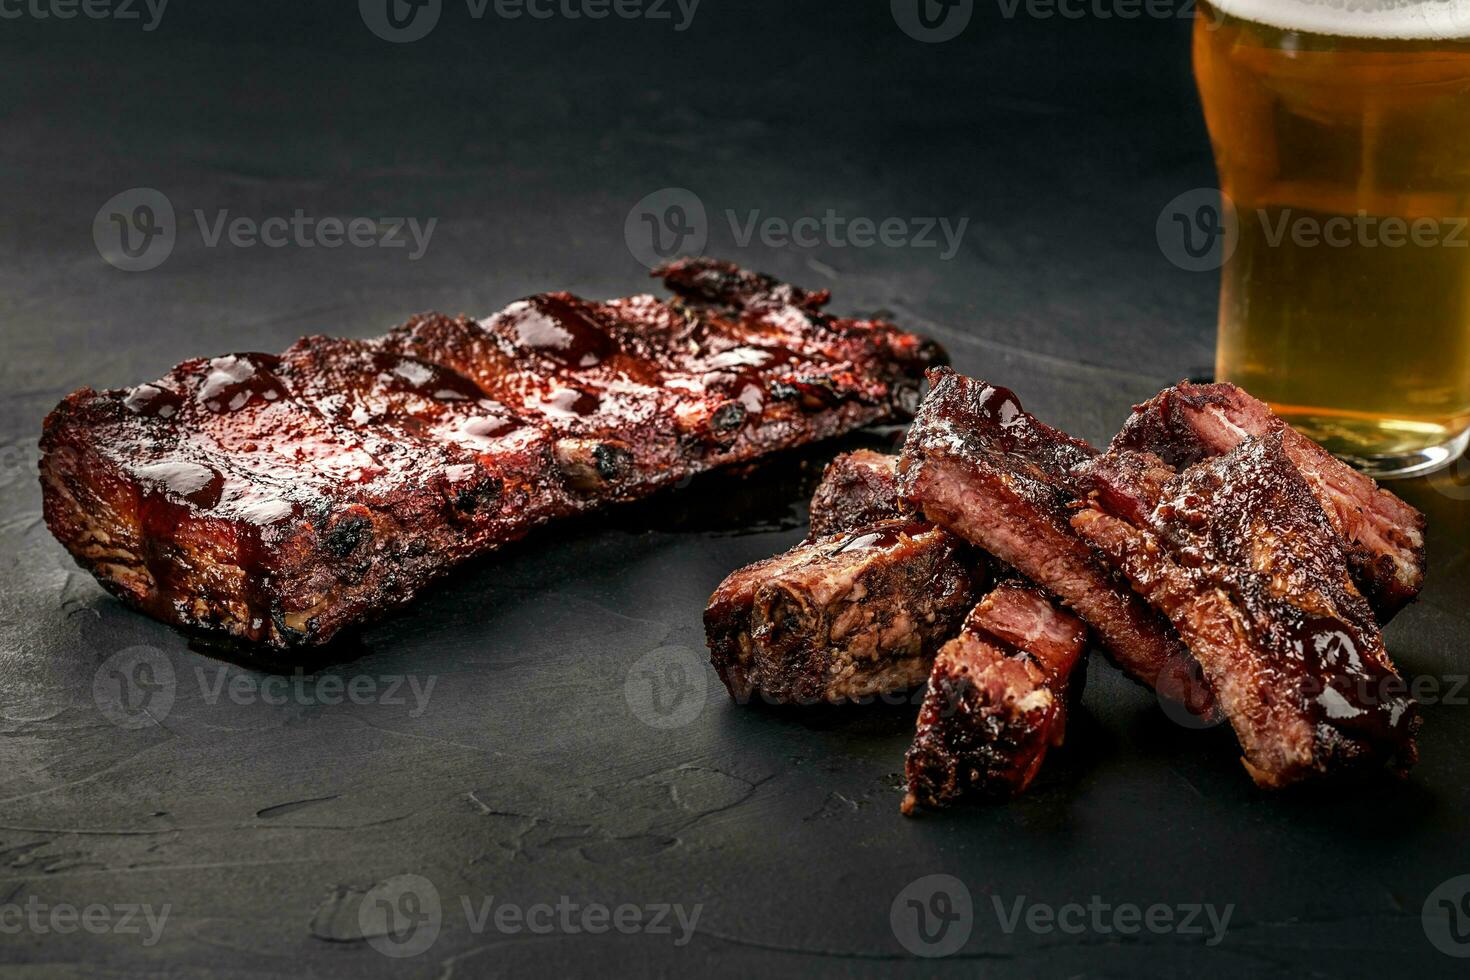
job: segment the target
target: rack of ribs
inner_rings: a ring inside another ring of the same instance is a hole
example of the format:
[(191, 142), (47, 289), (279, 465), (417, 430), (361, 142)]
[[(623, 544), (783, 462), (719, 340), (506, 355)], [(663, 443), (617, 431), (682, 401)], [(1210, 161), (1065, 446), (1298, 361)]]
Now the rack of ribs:
[(1198, 697), (1197, 669), (1173, 628), (1108, 568), (1073, 530), (1068, 509), (1075, 498), (1070, 470), (1096, 455), (1094, 447), (1046, 425), (1025, 411), (1012, 391), (941, 368), (929, 371), (930, 388), (908, 436), (899, 463), (899, 488), (909, 507), (998, 559), (1057, 597), (1092, 628), (1103, 648), (1126, 673), (1203, 715), (1212, 711), (1208, 696)]
[(1228, 452), (1246, 438), (1280, 434), (1283, 449), (1305, 478), (1340, 539), (1356, 583), (1384, 624), (1419, 592), (1424, 580), (1424, 516), (1409, 504), (1333, 456), (1316, 443), (1292, 429), (1263, 403), (1230, 383), (1195, 385), (1185, 381), (1139, 406), (1111, 443), (1112, 448), (1150, 452), (1179, 469)]
[(1035, 777), (1049, 748), (1063, 744), (1069, 707), (1077, 704), (1085, 675), (1084, 656), (1089, 632), (1081, 620), (1059, 608), (1054, 599), (1032, 584), (1015, 577), (1004, 579), (970, 613), (960, 634), (945, 645), (936, 657), (918, 722), (916, 736), (906, 756), (907, 793), (901, 809), (911, 815), (921, 806), (939, 807), (965, 796), (1003, 798), (1020, 794)]
[(1389, 660), (1373, 611), (1355, 585), (1336, 530), (1298, 467), (1286, 433), (1277, 431), (1262, 437), (1247, 437), (1225, 455), (1211, 457), (1178, 472), (1158, 456), (1134, 450), (1116, 449), (1077, 467), (1078, 487), (1087, 493), (1087, 505), (1071, 517), (1074, 528), (1113, 563), (1151, 604), (1169, 617), (1196, 657), (1222, 711), (1239, 738), (1247, 771), (1262, 787), (1278, 787), (1310, 777), (1385, 765), (1406, 770), (1415, 760), (1416, 707)]
[(679, 260), (657, 271), (676, 299), (642, 295), (596, 303), (561, 292), (532, 296), (482, 321), (428, 313), (375, 340), (306, 337), (280, 355), (244, 353), (184, 362), (159, 381), (122, 390), (73, 392), (45, 420), (41, 473), (46, 523), (77, 560), (117, 597), (167, 623), (281, 649), (324, 643), (344, 629), (406, 602), (448, 569), (522, 536), (547, 521), (646, 495), (696, 473), (912, 414), (924, 369), (943, 358), (939, 347), (880, 320), (839, 318), (822, 311), (829, 294), (804, 290), (713, 260)]

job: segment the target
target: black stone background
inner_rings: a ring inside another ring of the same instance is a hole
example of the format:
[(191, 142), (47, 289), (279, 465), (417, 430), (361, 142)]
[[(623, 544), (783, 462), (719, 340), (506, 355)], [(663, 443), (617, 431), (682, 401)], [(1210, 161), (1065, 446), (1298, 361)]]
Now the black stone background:
[[(169, 904), (170, 917), (156, 945), (123, 934), (0, 932), (0, 961), (97, 976), (174, 970), (196, 976), (753, 975), (1447, 975), (1462, 965), (1429, 944), (1420, 911), (1440, 882), (1470, 872), (1470, 725), (1456, 681), (1469, 671), (1467, 470), (1394, 487), (1431, 516), (1429, 587), (1387, 632), (1401, 670), (1455, 696), (1425, 707), (1421, 763), (1406, 784), (1265, 794), (1252, 788), (1227, 730), (1186, 731), (1097, 657), (1069, 741), (1022, 800), (903, 820), (898, 782), (914, 709), (899, 705), (794, 712), (730, 704), (711, 671), (664, 692), (694, 718), (670, 729), (639, 721), (648, 667), (703, 656), (700, 614), (709, 591), (732, 568), (783, 549), (803, 535), (803, 487), (835, 447), (779, 461), (750, 479), (714, 475), (643, 506), (548, 530), (456, 574), (406, 611), (371, 628), (321, 676), (434, 681), (428, 704), (264, 704), (248, 691), (267, 674), (229, 666), (245, 695), (208, 697), (224, 666), (189, 650), (185, 638), (116, 604), (72, 564), (40, 522), (34, 445), (44, 413), (70, 389), (139, 383), (191, 355), (282, 349), (304, 333), (370, 336), (424, 308), (483, 314), (540, 289), (609, 297), (649, 288), (624, 241), (624, 217), (644, 195), (675, 185), (695, 191), (711, 215), (708, 251), (834, 294), (839, 312), (883, 312), (946, 343), (959, 368), (1014, 387), (1034, 412), (1090, 440), (1106, 440), (1133, 402), (1212, 363), (1214, 276), (1176, 269), (1154, 239), (1161, 207), (1214, 177), (1188, 65), (1188, 20), (1007, 17), (984, 1), (959, 39), (921, 44), (897, 29), (887, 3), (703, 1), (686, 32), (660, 21), (474, 20), (453, 0), (427, 39), (396, 46), (371, 35), (351, 3), (173, 3), (152, 33), (132, 21), (0, 19), (0, 447), (0, 905)], [(202, 247), (193, 209), (263, 218), (283, 214), (438, 217), (427, 255), (411, 263), (402, 250)], [(723, 212), (793, 218), (832, 209), (846, 217), (969, 217), (962, 250), (946, 262), (933, 249), (737, 246)], [(993, 905), (1233, 903), (1227, 937), (1003, 931)], [(699, 904), (694, 935), (474, 932), (460, 903)], [(179, 213), (179, 243), (158, 269), (127, 274), (104, 263), (91, 237), (92, 218), (110, 196), (140, 185), (165, 192)], [(972, 932), (954, 957), (920, 961), (899, 945), (890, 910), (906, 885), (932, 873), (959, 878), (974, 900)], [(359, 907), (367, 890), (406, 874), (428, 879), (443, 904), (438, 939), (417, 957), (391, 959), (363, 940)], [(137, 730), (113, 726), (94, 699), (94, 676), (114, 653), (139, 645), (161, 651), (174, 677), (172, 708)]]

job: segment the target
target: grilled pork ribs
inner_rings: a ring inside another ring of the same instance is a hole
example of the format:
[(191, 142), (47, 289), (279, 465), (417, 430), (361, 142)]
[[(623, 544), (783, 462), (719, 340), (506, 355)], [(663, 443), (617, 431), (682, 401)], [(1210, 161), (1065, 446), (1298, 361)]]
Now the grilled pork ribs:
[(841, 454), (826, 467), (823, 478), (812, 499), (809, 511), (809, 538), (815, 538), (843, 531), (854, 530), (875, 522), (904, 517), (897, 489), (897, 456), (866, 450)]
[(1054, 599), (1029, 582), (1013, 577), (1002, 580), (969, 614), (959, 635), (947, 643), (936, 656), (913, 744), (906, 754), (907, 793), (901, 810), (912, 815), (919, 806), (939, 807), (966, 796), (1001, 798), (1022, 793), (1037, 773), (1048, 749), (1063, 744), (1068, 708), (1077, 703), (1085, 673), (1083, 662), (1088, 633), (1082, 621), (1059, 608)]
[[(1097, 454), (1091, 446), (1046, 425), (1024, 411), (1014, 392), (940, 368), (929, 371), (930, 390), (907, 437), (899, 467), (899, 489), (910, 507), (1008, 565), (1053, 594), (1091, 626), (1101, 644), (1119, 666), (1136, 679), (1173, 697), (1189, 691), (1194, 669), (1188, 653), (1171, 626), (1103, 564), (1069, 524), (1069, 506), (1074, 499), (1070, 470)], [(1191, 708), (1210, 711), (1209, 703), (1191, 699)]]
[(1337, 533), (1290, 449), (1285, 432), (1247, 438), (1224, 455), (1208, 458), (1178, 473), (1158, 456), (1122, 448), (1078, 466), (1077, 476), (1089, 503), (1072, 517), (1073, 527), (1126, 575), (1137, 591), (1172, 621), (1198, 661), (1218, 703), (1241, 743), (1246, 769), (1261, 787), (1278, 787), (1310, 777), (1388, 764), (1406, 770), (1415, 760), (1416, 708), (1389, 660), (1373, 610), (1356, 588)]
[[(1005, 797), (1025, 790), (1050, 747), (1061, 744), (1068, 709), (1081, 686), (1089, 622), (1119, 666), (1206, 717), (1223, 717), (1233, 725), (1252, 779), (1269, 789), (1324, 775), (1414, 764), (1417, 709), (1385, 652), (1377, 612), (1362, 588), (1390, 612), (1417, 591), (1422, 577), (1422, 518), (1410, 506), (1339, 464), (1232, 385), (1180, 386), (1141, 406), (1104, 455), (1028, 415), (1010, 391), (939, 368), (929, 371), (930, 388), (899, 458), (868, 452), (846, 454), (830, 463), (811, 505), (812, 536), (788, 554), (738, 570), (717, 591), (705, 617), (716, 666), (738, 700), (758, 690), (778, 700), (828, 700), (915, 684), (926, 657), (904, 652), (952, 636), (935, 654), (906, 770), (905, 814), (970, 796)], [(968, 541), (999, 580), (958, 626), (953, 621), (960, 594), (933, 555), (952, 555)], [(943, 614), (921, 603), (930, 593), (946, 596)]]
[(1139, 405), (1111, 443), (1112, 448), (1141, 450), (1155, 454), (1172, 467), (1184, 467), (1227, 452), (1246, 438), (1280, 434), (1284, 451), (1308, 483), (1339, 538), (1358, 587), (1384, 624), (1419, 592), (1424, 578), (1424, 517), (1417, 510), (1290, 427), (1260, 401), (1228, 382), (1199, 385), (1184, 382)]
[(896, 457), (862, 450), (840, 455), (827, 466), (810, 506), (810, 531), (806, 540), (790, 551), (733, 572), (713, 593), (704, 616), (712, 663), (736, 702), (747, 702), (754, 694), (774, 703), (830, 703), (908, 690), (925, 682), (936, 651), (960, 626), (985, 575), (983, 561), (945, 531), (901, 514), (895, 482)]
[[(903, 811), (911, 814), (921, 805), (938, 807), (968, 795), (998, 798), (1021, 793), (1037, 773), (1047, 748), (1062, 745), (1067, 708), (1078, 701), (1085, 673), (1081, 666), (1088, 639), (1087, 627), (1047, 593), (991, 559), (998, 582), (969, 614), (958, 635), (943, 646), (934, 661), (906, 768), (909, 788)], [(839, 456), (827, 468), (810, 507), (813, 535), (893, 518), (903, 514), (897, 482), (898, 457), (864, 450)]]
[(943, 358), (939, 347), (882, 321), (839, 318), (822, 311), (829, 294), (804, 290), (713, 260), (681, 260), (657, 271), (676, 298), (670, 302), (646, 295), (595, 303), (562, 292), (533, 296), (481, 321), (428, 314), (371, 341), (307, 337), (280, 355), (249, 353), (186, 361), (158, 382), (104, 392), (83, 389), (67, 397), (44, 422), (41, 473), (46, 523), (71, 554), (114, 595), (167, 623), (281, 648), (324, 643), (344, 628), (402, 604), (447, 570), (556, 518), (648, 494), (694, 473), (837, 435), (875, 421), (908, 417), (915, 405), (923, 370)]
[(938, 647), (955, 634), (974, 601), (977, 572), (967, 548), (945, 531), (924, 523), (898, 518), (810, 540), (785, 553), (733, 572), (715, 591), (705, 612), (706, 632), (715, 668), (734, 699), (743, 703), (756, 694), (773, 703), (806, 704), (836, 702), (907, 690), (925, 682)]

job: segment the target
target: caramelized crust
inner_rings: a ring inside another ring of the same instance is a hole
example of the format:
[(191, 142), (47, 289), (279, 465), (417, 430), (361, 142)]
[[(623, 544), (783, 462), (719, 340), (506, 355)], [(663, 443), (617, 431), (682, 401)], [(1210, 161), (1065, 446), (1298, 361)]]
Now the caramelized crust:
[(250, 353), (187, 361), (157, 382), (119, 391), (75, 391), (46, 419), (41, 474), (46, 522), (61, 542), (112, 594), (168, 623), (280, 648), (323, 643), (343, 629), (405, 602), (443, 572), (554, 519), (645, 495), (696, 472), (829, 437), (878, 420), (902, 418), (915, 405), (922, 369), (943, 357), (937, 347), (882, 321), (836, 318), (820, 310), (828, 298), (711, 260), (684, 260), (660, 270), (676, 301), (640, 296), (595, 303), (562, 292), (533, 296), (481, 321), (424, 314), (375, 341), (306, 337), (281, 355)]
[(822, 480), (811, 501), (809, 521), (811, 539), (881, 521), (903, 517), (896, 482), (898, 457), (867, 450), (859, 450), (837, 456), (826, 468)]
[(910, 815), (920, 806), (941, 806), (966, 796), (1005, 798), (1022, 792), (1038, 772), (1048, 748), (1063, 744), (1068, 710), (1080, 697), (1087, 629), (1080, 620), (1059, 608), (1048, 594), (1014, 577), (996, 586), (967, 617), (962, 633), (942, 648), (935, 661), (913, 744), (906, 755), (907, 794), (901, 809)]
[(713, 593), (704, 617), (712, 661), (735, 701), (744, 702), (757, 694), (774, 703), (836, 702), (913, 688), (924, 682), (938, 647), (956, 632), (974, 600), (973, 558), (962, 544), (944, 531), (921, 522), (897, 519), (823, 537), (732, 573)]
[(1097, 454), (1092, 447), (1048, 426), (1024, 411), (1013, 391), (937, 368), (929, 373), (931, 387), (907, 439), (899, 467), (899, 486), (908, 506), (1009, 565), (1056, 596), (1092, 627), (1105, 650), (1127, 673), (1147, 685), (1167, 691), (1181, 690), (1193, 670), (1189, 655), (1171, 627), (1093, 554), (1070, 526), (1068, 507), (1073, 498), (1070, 470)]
[(1112, 442), (1112, 448), (1146, 450), (1178, 469), (1227, 452), (1246, 438), (1280, 434), (1284, 451), (1302, 474), (1335, 530), (1356, 583), (1384, 624), (1419, 592), (1424, 578), (1424, 518), (1420, 512), (1285, 424), (1267, 405), (1229, 383), (1198, 385), (1183, 382), (1139, 406)]
[(1078, 468), (1079, 485), (1089, 490), (1088, 506), (1072, 517), (1073, 526), (1123, 572), (1145, 598), (1170, 618), (1192, 651), (1241, 744), (1246, 767), (1259, 786), (1278, 787), (1311, 777), (1386, 764), (1404, 770), (1415, 762), (1416, 707), (1389, 660), (1372, 609), (1357, 590), (1333, 527), (1285, 446), (1286, 436), (1280, 433), (1245, 440), (1227, 454), (1205, 460), (1176, 475), (1159, 456), (1117, 449)]

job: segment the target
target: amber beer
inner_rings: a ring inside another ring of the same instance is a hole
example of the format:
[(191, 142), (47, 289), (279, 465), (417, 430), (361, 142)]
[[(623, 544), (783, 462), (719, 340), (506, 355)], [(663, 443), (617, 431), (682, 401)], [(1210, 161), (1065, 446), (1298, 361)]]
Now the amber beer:
[(1194, 30), (1194, 63), (1222, 189), (1233, 204), (1239, 237), (1222, 270), (1216, 374), (1262, 397), (1305, 433), (1376, 476), (1429, 472), (1459, 456), (1470, 433), (1470, 21), (1470, 0), (1360, 0), (1221, 0), (1201, 8)]

